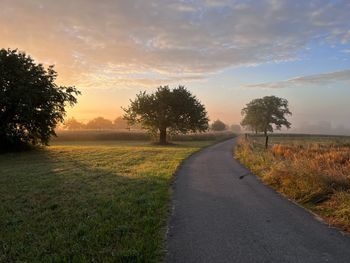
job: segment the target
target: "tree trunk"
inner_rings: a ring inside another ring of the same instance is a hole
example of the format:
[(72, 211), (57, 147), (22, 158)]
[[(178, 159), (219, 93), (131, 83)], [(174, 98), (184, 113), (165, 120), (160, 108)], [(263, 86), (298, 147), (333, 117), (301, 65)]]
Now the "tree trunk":
[(163, 129), (159, 129), (160, 134), (159, 141), (160, 144), (165, 144), (167, 143), (167, 139), (166, 136), (167, 138), (166, 128), (161, 128)]

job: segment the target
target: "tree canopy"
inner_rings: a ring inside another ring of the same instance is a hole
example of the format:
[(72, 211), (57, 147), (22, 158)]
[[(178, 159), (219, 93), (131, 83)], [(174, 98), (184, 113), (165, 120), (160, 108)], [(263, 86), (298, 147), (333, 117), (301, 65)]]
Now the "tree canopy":
[(77, 101), (76, 96), (81, 93), (73, 87), (58, 86), (55, 82), (57, 77), (57, 73), (54, 69), (54, 66), (49, 66), (46, 70), (42, 64), (36, 64), (34, 60), (23, 52), (17, 50), (1, 49), (0, 52), (0, 148), (5, 149), (12, 149), (23, 145), (34, 144), (41, 144), (46, 145), (49, 141), (50, 137), (56, 135), (54, 129), (59, 122), (63, 122), (64, 117), (66, 113), (65, 107), (69, 105), (73, 106)]
[(288, 107), (288, 100), (274, 96), (265, 96), (265, 97), (253, 100), (247, 104), (245, 108), (242, 109), (242, 114), (244, 117), (241, 123), (241, 125), (257, 133), (262, 131), (266, 136), (268, 132), (273, 132), (274, 128), (280, 130), (284, 126), (290, 129), (291, 123), (285, 117), (292, 114), (291, 113)]
[(227, 127), (225, 123), (218, 119), (212, 123), (211, 128), (214, 131), (222, 131), (226, 130)]
[(159, 133), (159, 142), (164, 145), (167, 141), (167, 133), (170, 132), (174, 133), (201, 132), (208, 129), (208, 120), (207, 113), (203, 104), (183, 86), (180, 86), (171, 90), (168, 86), (160, 86), (154, 93), (148, 94), (145, 92), (141, 92), (137, 95), (135, 100), (130, 100), (130, 106), (124, 109), (125, 113), (124, 118), (132, 125), (139, 123), (146, 129), (153, 133)]

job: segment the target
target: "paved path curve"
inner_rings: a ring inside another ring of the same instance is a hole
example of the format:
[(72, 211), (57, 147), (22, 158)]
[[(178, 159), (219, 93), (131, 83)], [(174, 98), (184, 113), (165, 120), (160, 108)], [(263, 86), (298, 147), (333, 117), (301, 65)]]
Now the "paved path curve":
[(269, 263), (298, 262), (304, 263), (313, 262), (317, 263), (328, 262), (350, 263), (350, 238), (320, 222), (311, 214), (298, 206), (290, 202), (263, 184), (253, 175), (247, 175), (242, 180), (238, 178), (250, 172), (232, 158), (232, 150), (236, 140), (232, 139), (215, 145), (195, 154), (185, 161), (178, 171), (174, 187), (173, 204), (174, 208), (169, 222), (167, 262), (172, 263), (238, 262), (247, 263), (254, 262), (261, 263), (265, 262)]

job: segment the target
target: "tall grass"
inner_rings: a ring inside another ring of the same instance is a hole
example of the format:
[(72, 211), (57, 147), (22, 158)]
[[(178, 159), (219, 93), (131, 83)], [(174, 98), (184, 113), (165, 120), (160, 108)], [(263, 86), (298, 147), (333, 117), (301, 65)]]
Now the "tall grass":
[(329, 222), (350, 231), (350, 185), (350, 147), (347, 142), (347, 138), (330, 140), (323, 142), (315, 142), (311, 136), (308, 140), (303, 140), (286, 143), (291, 138), (278, 138), (279, 142), (273, 145), (267, 150), (263, 150), (262, 139), (257, 137), (246, 140), (241, 140), (236, 149), (236, 157), (256, 174), (261, 177), (263, 181), (274, 188), (282, 194), (321, 215)]

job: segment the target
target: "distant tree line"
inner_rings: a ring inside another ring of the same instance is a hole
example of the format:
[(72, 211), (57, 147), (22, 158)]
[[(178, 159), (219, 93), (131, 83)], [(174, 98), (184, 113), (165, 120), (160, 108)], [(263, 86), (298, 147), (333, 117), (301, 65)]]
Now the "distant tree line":
[(241, 131), (241, 126), (239, 124), (235, 124), (229, 125), (225, 123), (219, 119), (217, 119), (211, 124), (210, 129), (210, 130), (215, 131), (230, 131), (236, 133), (240, 133)]
[(91, 120), (90, 120), (86, 123), (80, 121), (74, 118), (69, 118), (71, 119), (66, 120), (60, 128), (68, 130), (110, 130), (115, 129), (122, 130), (141, 129), (141, 125), (131, 125), (125, 120), (120, 116), (121, 117), (117, 117), (114, 121), (110, 120), (103, 117), (97, 117)]
[[(123, 119), (123, 117), (119, 115), (114, 121), (101, 117), (97, 117), (91, 120), (86, 123), (79, 121), (75, 118), (71, 118), (65, 121), (63, 125), (60, 126), (60, 129), (71, 130), (115, 130), (113, 129), (120, 130), (129, 130), (133, 129), (138, 130), (142, 129), (141, 124), (136, 124), (130, 125), (127, 120)], [(236, 124), (229, 125), (218, 119), (212, 123), (209, 130), (217, 132), (224, 131), (230, 131), (236, 133), (241, 133), (241, 125)]]

